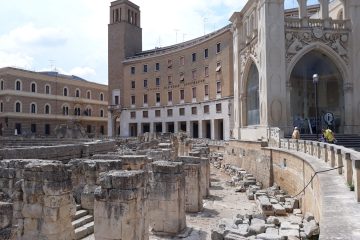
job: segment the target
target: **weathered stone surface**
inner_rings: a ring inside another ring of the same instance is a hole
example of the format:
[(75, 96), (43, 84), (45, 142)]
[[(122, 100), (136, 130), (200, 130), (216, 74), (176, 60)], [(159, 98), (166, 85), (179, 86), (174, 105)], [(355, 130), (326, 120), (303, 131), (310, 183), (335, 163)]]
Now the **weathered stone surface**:
[(94, 217), (95, 227), (95, 239), (138, 239), (143, 240), (148, 239), (148, 224), (147, 184), (146, 186), (147, 176), (144, 171), (111, 171), (102, 175), (102, 178), (108, 180), (100, 181), (101, 186), (95, 189)]
[(308, 222), (306, 221), (303, 222), (304, 234), (305, 232), (306, 237), (310, 237), (319, 235), (320, 233), (320, 229), (318, 225), (315, 221), (316, 220), (312, 220)]
[(258, 235), (257, 234), (256, 239), (269, 240), (286, 240), (287, 238), (283, 236), (281, 236), (274, 234), (263, 233)]

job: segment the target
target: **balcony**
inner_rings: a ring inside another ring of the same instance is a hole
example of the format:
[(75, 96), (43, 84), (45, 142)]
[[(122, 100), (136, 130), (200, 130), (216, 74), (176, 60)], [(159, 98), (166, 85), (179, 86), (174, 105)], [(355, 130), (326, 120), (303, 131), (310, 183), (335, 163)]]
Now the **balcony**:
[(108, 109), (110, 112), (116, 112), (114, 111), (119, 112), (121, 111), (121, 105), (110, 105), (109, 104)]
[(285, 18), (285, 27), (288, 28), (294, 29), (311, 28), (321, 28), (329, 30), (338, 30), (342, 31), (351, 29), (351, 24), (350, 20), (344, 20), (324, 19), (319, 19), (301, 18), (303, 19), (295, 18)]

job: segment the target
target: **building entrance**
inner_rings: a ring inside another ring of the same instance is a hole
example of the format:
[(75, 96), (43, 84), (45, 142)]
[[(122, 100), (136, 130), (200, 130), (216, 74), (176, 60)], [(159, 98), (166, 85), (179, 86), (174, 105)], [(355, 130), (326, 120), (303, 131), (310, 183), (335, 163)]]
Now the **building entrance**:
[[(319, 133), (322, 128), (330, 127), (333, 131), (343, 133), (344, 119), (344, 104), (343, 81), (341, 74), (337, 67), (331, 59), (323, 53), (316, 51), (312, 51), (303, 56), (295, 66), (291, 74), (290, 81), (291, 86), (290, 91), (290, 107), (293, 126), (299, 127), (302, 133), (311, 133), (316, 134), (316, 128)], [(314, 73), (319, 75), (317, 84), (313, 78)], [(326, 118), (331, 115), (333, 119)]]

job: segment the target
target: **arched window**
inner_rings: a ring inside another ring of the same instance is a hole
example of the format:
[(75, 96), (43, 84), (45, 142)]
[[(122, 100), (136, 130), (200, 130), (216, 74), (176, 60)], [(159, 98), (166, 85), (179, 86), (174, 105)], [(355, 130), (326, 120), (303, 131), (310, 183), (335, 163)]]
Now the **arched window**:
[(104, 117), (104, 110), (102, 108), (100, 111), (100, 117)]
[(20, 103), (19, 101), (15, 103), (15, 112), (19, 113), (23, 111), (22, 110), (21, 101)]
[(80, 96), (80, 89), (76, 89), (75, 97), (79, 98)]
[(0, 112), (3, 112), (4, 111), (3, 102), (0, 102)]
[(63, 111), (63, 115), (67, 116), (69, 113), (69, 107), (67, 105), (63, 105), (62, 109)]
[(83, 113), (87, 116), (91, 116), (92, 114), (92, 108), (89, 106), (87, 106), (85, 112)]
[(45, 105), (44, 113), (46, 114), (50, 114), (50, 105), (48, 104)]
[(74, 115), (76, 116), (80, 116), (81, 115), (81, 111), (80, 107), (75, 107), (74, 111)]
[(87, 99), (91, 99), (91, 91), (89, 89), (87, 92)]
[(51, 94), (51, 89), (50, 85), (46, 84), (48, 85), (45, 85), (45, 94)]
[(36, 93), (37, 91), (37, 87), (35, 82), (32, 82), (31, 85), (31, 91), (32, 93)]
[(22, 84), (20, 80), (16, 80), (15, 85), (15, 90), (20, 91), (22, 90)]
[(104, 94), (102, 93), (100, 93), (100, 101), (104, 101)]
[(4, 90), (4, 81), (2, 80), (0, 80), (0, 90)]
[(36, 114), (35, 113), (37, 112), (37, 108), (35, 103), (31, 103), (30, 106), (30, 113)]
[(259, 73), (257, 68), (255, 64), (253, 63), (250, 68), (248, 77), (247, 88), (246, 101), (247, 99), (247, 124), (250, 125), (256, 125), (260, 124), (259, 107)]
[(68, 96), (68, 88), (66, 87), (64, 87), (63, 92), (63, 96)]

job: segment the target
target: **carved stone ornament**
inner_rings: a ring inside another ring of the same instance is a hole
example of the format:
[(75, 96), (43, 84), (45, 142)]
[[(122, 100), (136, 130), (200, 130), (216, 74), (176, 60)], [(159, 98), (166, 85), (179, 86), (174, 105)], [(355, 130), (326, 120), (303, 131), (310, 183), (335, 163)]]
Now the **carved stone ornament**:
[(240, 64), (240, 73), (243, 74), (246, 66), (246, 64), (251, 55), (254, 58), (257, 64), (259, 63), (258, 52), (258, 46), (257, 41), (254, 41), (247, 46), (241, 51), (240, 52), (240, 58), (239, 56)]
[(309, 29), (296, 30), (290, 29), (286, 29), (285, 35), (286, 45), (286, 58), (288, 65), (294, 56), (305, 47), (315, 42), (320, 42), (332, 48), (344, 61), (347, 65), (349, 64), (348, 53), (348, 45), (349, 33), (345, 31), (340, 32), (333, 30), (324, 30), (320, 28), (315, 28), (311, 30)]

